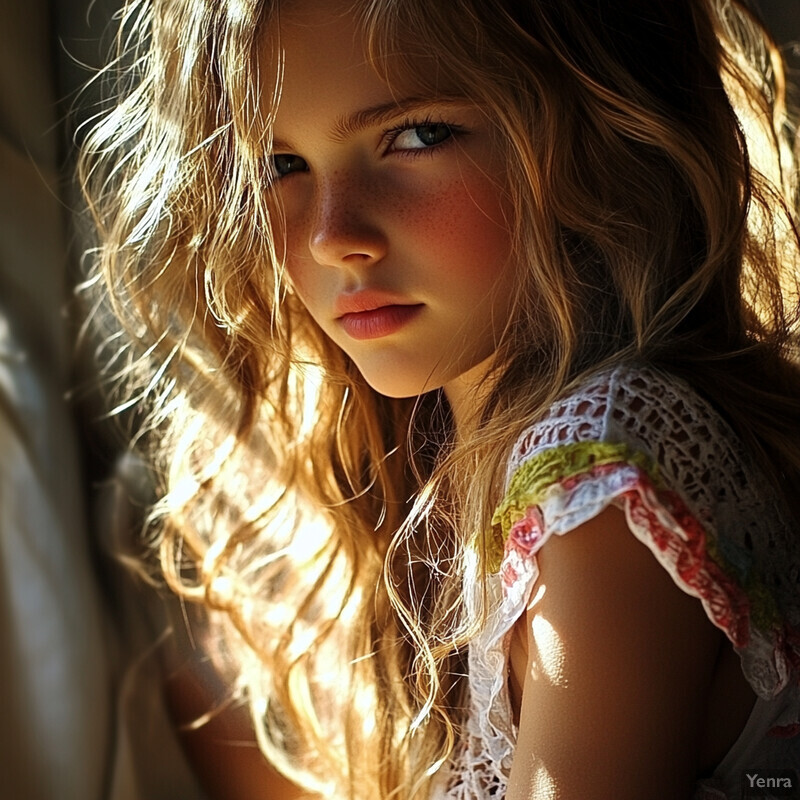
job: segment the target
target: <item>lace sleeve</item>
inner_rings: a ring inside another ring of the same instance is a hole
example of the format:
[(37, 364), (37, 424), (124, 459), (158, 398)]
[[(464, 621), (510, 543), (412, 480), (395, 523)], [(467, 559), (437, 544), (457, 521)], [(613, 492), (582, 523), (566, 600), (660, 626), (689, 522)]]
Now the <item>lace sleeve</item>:
[(800, 680), (800, 560), (795, 538), (777, 496), (762, 474), (749, 465), (740, 443), (722, 417), (683, 382), (652, 369), (625, 366), (596, 376), (549, 410), (548, 414), (520, 437), (509, 460), (505, 495), (495, 514), (494, 569), (488, 587), (491, 612), (481, 633), (470, 643), (469, 662), (470, 709), (466, 735), (450, 769), (444, 773), (440, 798), (503, 797), (516, 737), (507, 689), (508, 633), (526, 609), (538, 578), (537, 553), (551, 536), (567, 534), (612, 504), (624, 510), (631, 532), (647, 546), (680, 588), (699, 599), (711, 621), (725, 632), (739, 654), (744, 674), (760, 697), (770, 699)]
[(800, 664), (800, 567), (795, 536), (775, 492), (761, 473), (750, 467), (740, 443), (724, 420), (683, 382), (651, 369), (624, 367), (598, 377), (558, 405), (518, 441), (510, 460), (506, 495), (495, 515), (499, 533), (497, 553), (507, 606), (512, 595), (528, 593), (536, 577), (535, 553), (551, 535), (562, 535), (591, 518), (612, 503), (624, 509), (632, 532), (645, 544), (683, 590), (700, 599), (710, 620), (725, 632), (741, 656), (744, 673), (759, 696), (770, 698), (782, 690)]

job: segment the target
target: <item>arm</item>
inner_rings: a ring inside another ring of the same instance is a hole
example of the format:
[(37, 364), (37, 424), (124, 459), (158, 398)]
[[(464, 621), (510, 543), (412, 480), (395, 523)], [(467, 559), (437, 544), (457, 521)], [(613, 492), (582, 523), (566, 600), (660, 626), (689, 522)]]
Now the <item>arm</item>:
[(271, 767), (259, 750), (248, 710), (241, 706), (230, 706), (217, 714), (207, 723), (195, 728), (188, 727), (192, 721), (199, 719), (214, 707), (216, 700), (203, 675), (191, 666), (185, 666), (167, 681), (167, 690), (170, 707), (178, 724), (182, 725), (181, 738), (187, 757), (210, 800), (298, 800), (313, 797), (301, 790)]
[(629, 531), (622, 511), (610, 508), (565, 536), (552, 536), (539, 553), (540, 577), (530, 607), (515, 629), (511, 653), (512, 679), (522, 686), (519, 732), (506, 800), (622, 800), (673, 800), (692, 796), (705, 717), (706, 696), (723, 636), (708, 620), (699, 602), (679, 589), (649, 551)]
[(171, 621), (172, 635), (166, 640), (162, 652), (167, 704), (177, 729), (187, 759), (209, 800), (313, 800), (313, 796), (302, 790), (275, 770), (264, 757), (258, 745), (248, 706), (230, 700), (230, 688), (233, 674), (224, 674), (224, 667), (212, 655), (215, 651), (215, 632), (210, 626), (206, 610), (195, 606), (181, 606), (173, 600), (164, 606)]

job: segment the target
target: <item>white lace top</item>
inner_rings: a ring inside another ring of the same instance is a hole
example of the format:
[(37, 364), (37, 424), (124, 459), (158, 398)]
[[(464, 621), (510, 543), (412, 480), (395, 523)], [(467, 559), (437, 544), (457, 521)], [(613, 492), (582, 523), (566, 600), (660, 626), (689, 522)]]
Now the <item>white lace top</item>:
[(623, 366), (596, 376), (551, 409), (546, 418), (531, 427), (516, 443), (509, 461), (505, 496), (493, 519), (502, 533), (498, 542), (497, 573), (491, 577), (492, 609), (486, 628), (471, 644), (469, 655), (470, 712), (465, 739), (436, 783), (433, 795), (438, 800), (503, 799), (517, 738), (508, 693), (507, 635), (525, 609), (537, 579), (536, 553), (550, 536), (566, 534), (613, 504), (625, 510), (632, 533), (644, 543), (682, 589), (700, 600), (710, 620), (727, 634), (741, 660), (742, 670), (759, 697), (744, 732), (710, 779), (699, 782), (695, 797), (702, 800), (739, 798), (743, 770), (800, 768), (800, 534), (788, 526), (786, 513), (763, 475), (752, 467), (728, 424), (684, 382), (650, 368)]

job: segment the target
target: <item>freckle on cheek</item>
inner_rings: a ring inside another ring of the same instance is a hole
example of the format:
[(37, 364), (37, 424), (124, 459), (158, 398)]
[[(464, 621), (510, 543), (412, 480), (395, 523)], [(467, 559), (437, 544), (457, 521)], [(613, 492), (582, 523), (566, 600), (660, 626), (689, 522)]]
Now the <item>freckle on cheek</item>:
[[(484, 272), (488, 266), (496, 266), (498, 260), (504, 261), (507, 254), (507, 233), (498, 221), (501, 215), (496, 205), (484, 208), (479, 205), (486, 192), (485, 183), (474, 186), (465, 185), (462, 180), (444, 185), (435, 193), (427, 195), (424, 201), (397, 210), (396, 219), (413, 231), (415, 241), (434, 258), (440, 259), (436, 269), (463, 278)], [(476, 256), (471, 265), (452, 259), (451, 255), (453, 247)]]
[(423, 237), (434, 236), (445, 238), (457, 233), (469, 210), (464, 204), (470, 202), (464, 195), (464, 185), (460, 183), (451, 186), (443, 186), (437, 193), (428, 195), (425, 200), (405, 204), (397, 209), (397, 218), (405, 224), (412, 225), (416, 235)]

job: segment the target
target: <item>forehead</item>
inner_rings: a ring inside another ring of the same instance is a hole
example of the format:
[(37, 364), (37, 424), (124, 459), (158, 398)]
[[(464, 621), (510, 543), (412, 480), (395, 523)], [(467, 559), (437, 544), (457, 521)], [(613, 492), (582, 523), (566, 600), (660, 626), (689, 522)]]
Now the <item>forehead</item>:
[(281, 68), (281, 107), (304, 100), (322, 103), (340, 87), (345, 90), (358, 80), (366, 80), (371, 84), (378, 77), (367, 63), (363, 37), (352, 13), (345, 13), (346, 4), (340, 1), (328, 0), (321, 2), (299, 0), (282, 9), (280, 16), (273, 21), (264, 52), (269, 61), (264, 67), (268, 76), (272, 78), (279, 63)]
[[(281, 5), (280, 12), (269, 21), (265, 28), (259, 53), (260, 70), (265, 88), (275, 87), (278, 94), (276, 123), (312, 114), (318, 118), (335, 108), (340, 115), (359, 108), (382, 104), (392, 99), (413, 95), (434, 95), (421, 77), (435, 72), (436, 59), (431, 56), (391, 53), (381, 58), (378, 66), (371, 59), (363, 26), (350, 0), (293, 0)], [(436, 96), (457, 95), (461, 93), (437, 85)]]

